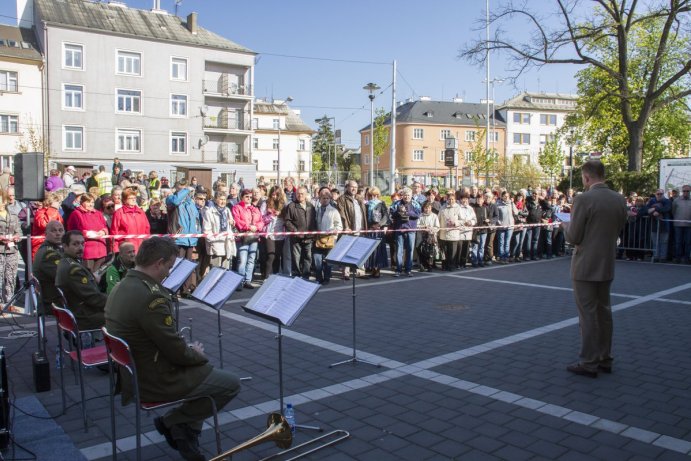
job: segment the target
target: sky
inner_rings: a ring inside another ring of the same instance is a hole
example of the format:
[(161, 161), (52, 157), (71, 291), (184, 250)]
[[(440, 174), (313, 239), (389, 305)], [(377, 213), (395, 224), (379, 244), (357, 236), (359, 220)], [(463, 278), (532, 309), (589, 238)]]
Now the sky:
[[(370, 123), (370, 106), (367, 91), (361, 88), (371, 81), (382, 87), (374, 101), (375, 108), (392, 109), (392, 62), (396, 59), (398, 68), (396, 95), (397, 101), (428, 96), (435, 100), (449, 100), (457, 96), (468, 102), (478, 102), (485, 97), (485, 70), (457, 58), (459, 48), (470, 40), (484, 37), (485, 0), (435, 0), (424, 2), (417, 0), (243, 0), (181, 0), (177, 14), (183, 18), (193, 11), (197, 12), (199, 25), (258, 53), (255, 70), (255, 97), (280, 99), (293, 98), (290, 107), (300, 110), (303, 121), (316, 129), (315, 119), (325, 116), (336, 118), (336, 128), (342, 130), (342, 143), (349, 147), (359, 147), (360, 141), (359, 130)], [(529, 72), (518, 80), (515, 86), (506, 81), (494, 84), (494, 98), (498, 104), (525, 90), (532, 91), (576, 93), (575, 66), (563, 65)], [(16, 0), (0, 0), (0, 23), (16, 25)], [(509, 75), (502, 56), (491, 56), (491, 79), (501, 80)], [(154, 0), (124, 0), (130, 8), (151, 9)], [(161, 7), (174, 15), (175, 0), (161, 0)], [(511, 32), (519, 36), (525, 32), (518, 23)], [(491, 0), (490, 8), (495, 8), (506, 0)]]

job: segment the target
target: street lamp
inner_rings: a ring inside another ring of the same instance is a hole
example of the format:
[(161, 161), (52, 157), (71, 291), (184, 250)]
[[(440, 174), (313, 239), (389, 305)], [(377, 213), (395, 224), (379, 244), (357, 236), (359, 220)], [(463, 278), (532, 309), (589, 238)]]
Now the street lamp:
[(569, 161), (570, 165), (569, 172), (569, 189), (572, 189), (573, 173), (573, 153), (574, 131), (572, 128), (569, 132), (570, 137), (569, 138)]
[[(281, 172), (281, 122), (279, 116), (278, 131), (278, 135), (277, 158), (277, 186), (281, 186), (281, 180), (280, 176)], [(286, 110), (290, 110), (287, 107), (287, 103), (292, 102), (293, 98), (289, 96), (282, 102), (282, 105), (286, 106)]]
[[(331, 164), (331, 160), (330, 151), (328, 154), (328, 159), (327, 172), (329, 180), (329, 184), (331, 182), (332, 166), (334, 166), (334, 171), (336, 171), (337, 163), (337, 157), (336, 140), (335, 136), (336, 132), (336, 124), (335, 117), (329, 117), (325, 114), (322, 118), (316, 119), (315, 120), (320, 126), (326, 124), (329, 120), (333, 120), (333, 129), (334, 135), (333, 150), (334, 154), (333, 165)], [(336, 180), (338, 183), (338, 174)]]
[(369, 181), (369, 186), (373, 188), (374, 184), (374, 133), (373, 102), (375, 98), (375, 92), (381, 88), (374, 83), (371, 82), (362, 88), (368, 91), (369, 95), (371, 110), (370, 137), (370, 158)]

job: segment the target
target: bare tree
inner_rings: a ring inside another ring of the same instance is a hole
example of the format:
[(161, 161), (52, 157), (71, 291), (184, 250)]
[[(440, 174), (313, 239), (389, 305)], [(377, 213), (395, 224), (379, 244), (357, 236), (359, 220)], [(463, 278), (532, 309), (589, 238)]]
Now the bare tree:
[[(489, 17), (495, 32), (491, 39), (470, 42), (460, 49), (459, 57), (478, 64), (484, 63), (490, 49), (508, 54), (511, 77), (514, 81), (528, 69), (551, 64), (568, 64), (593, 66), (602, 70), (616, 83), (611, 91), (601, 96), (602, 100), (613, 97), (618, 100), (622, 120), (628, 133), (629, 143), (627, 149), (628, 171), (641, 171), (644, 127), (653, 113), (670, 103), (688, 98), (691, 93), (691, 51), (689, 44), (691, 29), (691, 0), (554, 0), (552, 11), (540, 11), (545, 2), (508, 3)], [(660, 24), (659, 33), (651, 38), (653, 51), (642, 75), (632, 75), (631, 64), (637, 50), (634, 30), (653, 23)], [(525, 41), (518, 38), (524, 35), (516, 26), (524, 23), (530, 31)], [(511, 34), (502, 28), (506, 25), (512, 26)], [(671, 53), (679, 49), (685, 49), (686, 53)]]

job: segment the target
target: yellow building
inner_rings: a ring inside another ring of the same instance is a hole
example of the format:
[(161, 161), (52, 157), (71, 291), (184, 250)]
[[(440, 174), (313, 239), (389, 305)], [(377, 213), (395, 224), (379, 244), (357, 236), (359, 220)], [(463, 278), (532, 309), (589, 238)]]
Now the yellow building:
[[(465, 103), (458, 99), (451, 101), (431, 101), (427, 98), (404, 103), (397, 107), (396, 122), (396, 166), (398, 184), (410, 184), (415, 180), (427, 185), (448, 186), (450, 177), (458, 178), (458, 184), (470, 184), (473, 180), (472, 161), (472, 150), (479, 145), (484, 148), (485, 142), (484, 137), (487, 121), (485, 104), (473, 103)], [(500, 157), (505, 156), (505, 141), (506, 125), (496, 111), (496, 117), (490, 114), (490, 150), (494, 150)], [(381, 156), (375, 159), (374, 171), (376, 185), (385, 187), (389, 182), (390, 149), (387, 144)], [(362, 183), (368, 182), (370, 167), (370, 155), (371, 149), (370, 130), (369, 125), (361, 130), (361, 161)], [(456, 137), (458, 147), (458, 168), (449, 169), (444, 163), (445, 140), (449, 137)], [(391, 121), (389, 116), (385, 122), (385, 127), (390, 128)]]

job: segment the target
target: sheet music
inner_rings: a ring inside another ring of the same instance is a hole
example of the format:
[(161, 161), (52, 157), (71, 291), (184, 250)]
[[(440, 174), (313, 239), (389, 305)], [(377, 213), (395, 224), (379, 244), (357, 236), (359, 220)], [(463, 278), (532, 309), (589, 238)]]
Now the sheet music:
[(171, 271), (169, 275), (162, 283), (163, 286), (169, 290), (175, 292), (182, 286), (192, 272), (198, 264), (182, 258), (181, 261), (175, 265), (174, 264), (175, 269)]
[(219, 281), (214, 285), (209, 293), (203, 300), (206, 303), (216, 308), (220, 308), (234, 292), (238, 285), (242, 282), (243, 278), (241, 275), (231, 271), (223, 271)]
[(214, 287), (223, 276), (226, 270), (218, 267), (213, 267), (209, 272), (203, 279), (194, 291), (193, 296), (200, 301), (204, 301), (207, 297)]
[(355, 238), (349, 249), (345, 259), (350, 261), (354, 264), (358, 263), (362, 260), (366, 259), (369, 255), (375, 244), (376, 240), (365, 238)]
[(264, 284), (257, 293), (253, 296), (245, 307), (245, 309), (278, 320), (283, 324), (289, 326), (293, 323), (303, 308), (319, 288), (318, 284), (313, 283), (297, 278), (294, 279), (289, 277), (272, 275)]
[(174, 272), (178, 266), (184, 259), (185, 258), (177, 257), (176, 258), (174, 264), (170, 271), (170, 272)]
[(352, 243), (355, 238), (354, 236), (345, 235), (337, 240), (336, 244), (332, 250), (328, 254), (326, 258), (335, 261), (341, 261), (346, 255)]

